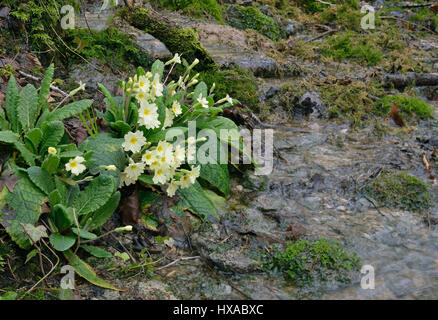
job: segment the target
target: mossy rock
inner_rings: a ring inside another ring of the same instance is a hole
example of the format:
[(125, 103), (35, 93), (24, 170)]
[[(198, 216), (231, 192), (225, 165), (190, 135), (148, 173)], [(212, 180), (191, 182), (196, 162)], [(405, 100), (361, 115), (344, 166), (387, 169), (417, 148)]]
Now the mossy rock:
[(297, 285), (303, 287), (309, 286), (316, 281), (338, 281), (346, 283), (351, 282), (353, 275), (359, 271), (360, 265), (360, 259), (354, 254), (348, 253), (342, 248), (338, 242), (324, 239), (313, 241), (302, 239), (288, 245), (284, 250), (274, 249), (274, 253), (265, 259), (264, 270), (276, 270), (282, 272), (286, 277)]
[(195, 17), (201, 17), (209, 15), (217, 20), (219, 22), (224, 23), (223, 12), (221, 5), (215, 0), (153, 0), (152, 2), (162, 7), (172, 10), (181, 10), (186, 13)]
[[(66, 30), (64, 41), (72, 47), (81, 48), (77, 50), (81, 56), (87, 59), (96, 58), (102, 61), (108, 61), (108, 57), (111, 57), (111, 63), (117, 67), (124, 70), (129, 71), (127, 64), (132, 64), (134, 69), (139, 66), (148, 69), (153, 63), (155, 59), (138, 46), (130, 36), (121, 32), (115, 28), (109, 28), (99, 31), (92, 31), (92, 33), (87, 29), (80, 29)], [(68, 59), (66, 59), (65, 64), (72, 64), (76, 62), (82, 62), (82, 59), (75, 54), (67, 52)]]
[(269, 38), (274, 41), (280, 40), (281, 36), (281, 30), (279, 26), (276, 21), (272, 18), (267, 16), (261, 12), (258, 8), (251, 6), (247, 7), (239, 6), (232, 6), (228, 11), (228, 15), (227, 20), (230, 25), (236, 28), (244, 30), (249, 29), (253, 29)]
[(215, 64), (213, 59), (202, 45), (197, 37), (196, 32), (192, 29), (184, 29), (180, 28), (164, 18), (154, 11), (150, 9), (137, 7), (133, 9), (122, 8), (119, 12), (119, 14), (132, 25), (137, 28), (141, 29), (163, 42), (172, 53), (180, 53), (189, 63), (198, 58), (200, 62), (196, 67), (197, 70), (204, 70), (211, 69)]
[(376, 200), (382, 205), (384, 205), (390, 208), (396, 208), (414, 211), (422, 211), (430, 208), (432, 204), (432, 196), (429, 190), (429, 186), (416, 177), (404, 172), (395, 172), (388, 170), (384, 170), (378, 177), (372, 180), (369, 184), (365, 186), (364, 191), (370, 196)]
[(395, 103), (399, 107), (399, 111), (402, 118), (407, 120), (411, 120), (415, 117), (422, 120), (426, 120), (432, 118), (434, 108), (422, 100), (416, 97), (411, 97), (401, 94), (396, 95), (389, 95), (382, 98), (376, 102), (376, 110), (380, 115), (387, 116)]
[(250, 71), (240, 68), (234, 68), (225, 70), (201, 72), (200, 80), (203, 81), (210, 87), (215, 83), (215, 98), (218, 99), (224, 98), (228, 94), (233, 98), (238, 100), (242, 103), (254, 109), (258, 103), (258, 97), (256, 80), (254, 76)]

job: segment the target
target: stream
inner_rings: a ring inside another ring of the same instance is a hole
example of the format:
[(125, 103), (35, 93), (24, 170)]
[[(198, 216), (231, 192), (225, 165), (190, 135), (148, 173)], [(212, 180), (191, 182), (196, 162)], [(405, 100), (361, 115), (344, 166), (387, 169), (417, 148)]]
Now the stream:
[[(408, 132), (378, 136), (374, 126), (352, 131), (348, 122), (337, 122), (311, 115), (304, 118), (289, 120), (282, 119), (282, 125), (309, 131), (309, 134), (275, 130), (274, 144), (285, 159), (276, 158), (273, 172), (267, 176), (256, 176), (250, 173), (242, 180), (234, 179), (232, 183), (232, 195), (220, 212), (221, 220), (212, 220), (210, 229), (192, 234), (192, 244), (203, 258), (183, 261), (159, 271), (159, 276), (152, 280), (138, 279), (132, 285), (159, 298), (206, 299), (438, 299), (438, 206), (436, 202), (427, 216), (421, 213), (379, 207), (360, 193), (359, 187), (382, 169), (402, 170), (418, 177), (423, 181), (431, 181), (422, 161), (424, 151), (433, 149), (422, 141), (438, 134), (438, 120), (422, 122), (414, 129)], [(261, 272), (256, 257), (263, 244), (285, 243), (296, 236), (312, 239), (324, 238), (338, 240), (347, 252), (354, 252), (361, 258), (361, 265), (372, 265), (375, 275), (375, 289), (362, 289), (360, 273), (348, 284), (338, 282), (318, 283), (305, 290), (290, 283), (280, 274)], [(201, 41), (220, 65), (237, 65), (252, 70), (257, 76), (268, 75), (267, 79), (260, 79), (261, 95), (274, 86), (297, 81), (297, 77), (284, 79), (274, 78), (270, 72), (276, 68), (274, 60), (260, 53), (247, 52), (248, 48), (238, 49), (239, 32), (228, 38), (226, 29), (232, 27), (204, 25), (196, 24), (201, 30)], [(108, 16), (90, 16), (89, 23), (92, 28), (101, 29)], [(172, 19), (186, 26), (193, 26), (193, 21), (171, 13)], [(151, 38), (157, 56), (169, 56), (167, 51)], [(120, 299), (119, 293), (102, 290), (103, 298)], [(92, 83), (82, 72), (75, 74), (78, 79)], [(221, 37), (235, 43), (233, 49), (225, 42), (217, 43)], [(426, 101), (435, 107), (435, 114), (438, 118), (438, 101)], [(438, 198), (438, 185), (434, 183), (430, 191)], [(186, 248), (180, 252), (181, 256), (195, 255)], [(137, 37), (145, 37), (139, 29), (131, 32)], [(213, 30), (225, 30), (222, 35), (214, 34)], [(311, 64), (305, 62), (304, 67), (310, 68)], [(365, 68), (355, 74), (366, 73)], [(420, 98), (426, 99), (420, 89)]]

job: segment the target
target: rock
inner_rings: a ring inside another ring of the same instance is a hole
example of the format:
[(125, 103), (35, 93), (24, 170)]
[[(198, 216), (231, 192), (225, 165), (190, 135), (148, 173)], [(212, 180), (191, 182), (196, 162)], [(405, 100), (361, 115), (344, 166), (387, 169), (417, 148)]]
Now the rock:
[(285, 31), (287, 37), (297, 34), (298, 32), (302, 30), (302, 24), (299, 23), (290, 19), (287, 20), (287, 24), (284, 28), (284, 32)]
[(212, 54), (214, 60), (221, 66), (226, 68), (239, 67), (251, 71), (255, 76), (262, 77), (272, 77), (276, 76), (277, 70), (277, 65), (275, 60), (267, 56), (262, 53), (254, 52), (242, 52), (238, 54), (230, 52), (231, 53), (214, 56), (216, 55)]
[(135, 36), (135, 40), (138, 45), (150, 55), (158, 59), (165, 60), (173, 57), (171, 53), (163, 43), (151, 35), (146, 33), (142, 33)]
[(273, 85), (275, 86), (271, 86), (267, 91), (265, 95), (266, 100), (267, 99), (271, 98), (278, 93), (281, 89), (281, 87), (279, 86)]
[(7, 18), (8, 14), (9, 16), (10, 8), (7, 7), (3, 7), (0, 11), (0, 18)]
[(326, 106), (324, 106), (317, 92), (306, 92), (301, 98), (299, 103), (299, 107), (302, 111), (303, 114), (308, 115), (312, 114), (318, 117), (320, 117), (324, 115), (325, 114)]
[(215, 266), (222, 270), (238, 273), (248, 273), (260, 270), (260, 266), (259, 262), (244, 255), (241, 251), (239, 247), (226, 248), (219, 245), (219, 241), (214, 241), (218, 239), (215, 234), (210, 235), (207, 231), (205, 234), (194, 234), (192, 238), (192, 245), (196, 248), (200, 255), (202, 257)]

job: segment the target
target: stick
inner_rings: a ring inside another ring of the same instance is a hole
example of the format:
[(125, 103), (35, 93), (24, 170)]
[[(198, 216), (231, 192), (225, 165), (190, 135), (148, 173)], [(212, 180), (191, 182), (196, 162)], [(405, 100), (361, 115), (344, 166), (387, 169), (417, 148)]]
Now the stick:
[(179, 258), (168, 264), (164, 266), (160, 267), (156, 269), (158, 271), (171, 266), (181, 261), (193, 260), (196, 259), (200, 258), (200, 256), (195, 256), (191, 257), (183, 257)]
[[(27, 78), (31, 79), (35, 81), (41, 81), (41, 79), (32, 75), (26, 73), (20, 70), (19, 69), (18, 73)], [(65, 96), (66, 96), (70, 95), (59, 88), (55, 86), (50, 85), (50, 89), (59, 93), (60, 93)]]

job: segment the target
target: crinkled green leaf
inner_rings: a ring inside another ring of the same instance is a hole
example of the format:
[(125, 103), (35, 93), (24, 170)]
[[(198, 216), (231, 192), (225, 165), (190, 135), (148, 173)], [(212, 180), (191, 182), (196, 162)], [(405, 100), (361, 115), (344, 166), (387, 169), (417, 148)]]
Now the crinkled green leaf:
[(47, 69), (44, 78), (43, 78), (38, 96), (38, 103), (42, 104), (47, 101), (47, 97), (50, 91), (50, 85), (53, 77), (54, 71), (54, 64), (52, 63)]
[(23, 129), (28, 129), (32, 127), (37, 117), (36, 113), (38, 105), (38, 97), (36, 88), (32, 85), (28, 83), (21, 91), (19, 95), (18, 105), (17, 110), (17, 116), (20, 123)]
[(29, 130), (24, 137), (25, 141), (25, 146), (34, 153), (36, 154), (38, 151), (38, 147), (41, 141), (42, 137), (42, 132), (40, 128), (35, 128), (30, 130)]
[[(54, 204), (52, 210), (49, 214), (49, 216), (51, 220), (55, 225), (59, 232), (62, 232), (66, 230), (71, 227), (74, 223), (74, 215), (73, 210), (71, 207), (67, 207), (60, 203), (59, 203), (55, 205)], [(59, 196), (59, 190), (55, 190), (58, 194)], [(49, 198), (53, 197), (53, 193)]]
[(178, 189), (177, 194), (180, 196), (183, 207), (200, 217), (200, 218), (205, 219), (208, 215), (212, 215), (218, 217), (217, 213), (213, 204), (209, 198), (205, 194), (200, 184), (197, 181), (188, 188)]
[(112, 196), (114, 188), (114, 179), (110, 176), (104, 175), (100, 175), (91, 181), (89, 185), (82, 190), (79, 195), (74, 202), (73, 206), (76, 210), (77, 217), (86, 214), (87, 214), (96, 210), (103, 206), (109, 199)]
[(21, 248), (26, 249), (30, 246), (30, 242), (21, 225), (21, 223), (34, 225), (38, 221), (41, 211), (41, 207), (45, 200), (45, 196), (43, 192), (36, 187), (28, 177), (23, 175), (20, 178), (14, 188), (14, 192), (7, 195), (4, 202), (8, 205), (8, 210), (0, 209), (9, 213), (3, 217), (2, 223), (11, 237)]
[(110, 218), (117, 208), (120, 200), (121, 196), (120, 192), (116, 191), (111, 197), (104, 205), (94, 212), (94, 213), (91, 219), (91, 223), (89, 224), (89, 228), (90, 230), (94, 230), (101, 226)]
[(48, 172), (40, 167), (36, 166), (33, 166), (27, 169), (29, 176), (29, 177), (34, 184), (39, 188), (47, 195), (49, 195), (55, 188), (55, 184), (49, 172)]
[(58, 145), (62, 138), (64, 134), (64, 124), (60, 121), (53, 121), (45, 123), (42, 127), (43, 135), (40, 145), (40, 154), (45, 154), (43, 153), (47, 152), (49, 147), (55, 147)]
[(208, 182), (215, 187), (225, 195), (229, 196), (230, 192), (230, 186), (228, 166), (225, 164), (212, 164), (209, 163), (201, 165), (200, 177)]
[(17, 110), (19, 97), (19, 93), (14, 76), (10, 76), (6, 93), (6, 99), (5, 104), (6, 114), (11, 125), (11, 129), (15, 132), (19, 132), (19, 124), (17, 116)]

